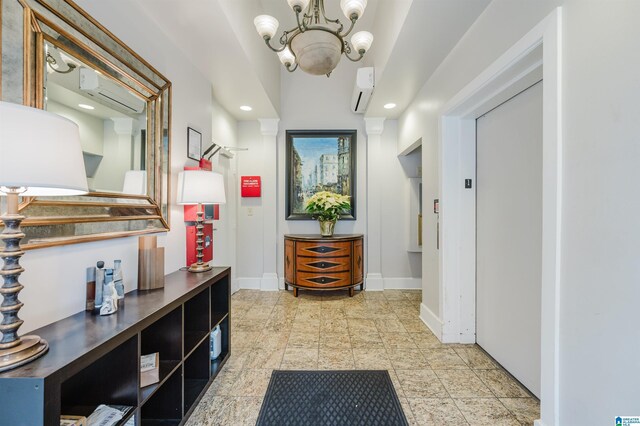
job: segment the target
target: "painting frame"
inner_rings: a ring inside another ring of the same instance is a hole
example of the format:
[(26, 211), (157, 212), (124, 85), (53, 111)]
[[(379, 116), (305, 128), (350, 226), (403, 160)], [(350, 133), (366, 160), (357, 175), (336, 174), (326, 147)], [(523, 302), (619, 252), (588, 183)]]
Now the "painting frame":
[(202, 151), (202, 133), (188, 126), (187, 131), (187, 157), (193, 160), (198, 161), (200, 160)]
[(357, 196), (357, 166), (357, 130), (353, 129), (348, 129), (344, 130), (286, 130), (286, 159), (285, 163), (286, 173), (286, 193), (285, 202), (286, 220), (314, 220), (310, 214), (304, 213), (294, 208), (295, 201), (300, 183), (296, 184), (296, 177), (294, 171), (294, 139), (329, 139), (343, 137), (349, 138), (349, 173), (347, 178), (349, 189), (345, 195), (349, 195), (351, 200), (351, 209), (349, 213), (341, 216), (339, 220), (356, 220)]

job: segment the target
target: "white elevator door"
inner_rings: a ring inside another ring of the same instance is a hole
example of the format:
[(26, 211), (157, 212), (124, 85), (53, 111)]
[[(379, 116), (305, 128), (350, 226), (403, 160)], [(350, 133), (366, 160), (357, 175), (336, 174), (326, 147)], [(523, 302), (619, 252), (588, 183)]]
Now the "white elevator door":
[(541, 266), (542, 226), (542, 83), (541, 81), (477, 119), (477, 283), (477, 343), (535, 395), (540, 397)]

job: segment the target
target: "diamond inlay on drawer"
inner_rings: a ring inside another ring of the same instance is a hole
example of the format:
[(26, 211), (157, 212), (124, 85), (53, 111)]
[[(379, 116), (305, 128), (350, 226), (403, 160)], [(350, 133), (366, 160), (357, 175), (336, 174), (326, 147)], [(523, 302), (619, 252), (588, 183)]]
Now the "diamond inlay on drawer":
[(326, 261), (318, 261), (316, 262), (308, 263), (307, 266), (323, 269), (331, 268), (336, 266), (340, 266), (340, 264)]

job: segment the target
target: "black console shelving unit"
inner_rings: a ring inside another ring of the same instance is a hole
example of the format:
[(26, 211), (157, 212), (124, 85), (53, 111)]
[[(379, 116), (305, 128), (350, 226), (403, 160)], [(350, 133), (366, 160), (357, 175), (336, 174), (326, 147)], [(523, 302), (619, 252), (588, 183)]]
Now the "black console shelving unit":
[[(114, 315), (102, 317), (82, 312), (34, 331), (49, 342), (50, 350), (45, 356), (25, 366), (0, 374), (0, 411), (3, 417), (0, 422), (16, 426), (59, 425), (60, 414), (88, 415), (100, 404), (127, 406), (132, 408), (120, 424), (135, 416), (135, 425), (179, 425), (185, 422), (230, 355), (230, 268), (215, 268), (211, 271), (202, 273), (176, 272), (167, 276), (164, 289), (149, 291), (134, 291), (126, 295), (124, 306)], [(140, 355), (159, 352), (159, 382), (140, 389)], [(210, 355), (210, 333), (218, 324), (221, 330), (221, 354), (213, 361)]]

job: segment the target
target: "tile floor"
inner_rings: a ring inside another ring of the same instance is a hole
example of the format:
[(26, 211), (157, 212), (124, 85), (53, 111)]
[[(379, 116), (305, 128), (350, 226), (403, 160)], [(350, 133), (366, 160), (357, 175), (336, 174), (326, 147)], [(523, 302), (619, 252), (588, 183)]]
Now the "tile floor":
[(532, 425), (539, 414), (539, 403), (475, 345), (442, 345), (418, 317), (421, 292), (398, 290), (379, 292), (359, 292), (351, 299), (346, 292), (316, 293), (302, 291), (297, 299), (289, 292), (265, 292), (242, 290), (232, 296), (232, 330), (231, 339), (232, 355), (192, 415), (187, 425), (255, 425), (272, 369), (388, 369), (410, 425)]

